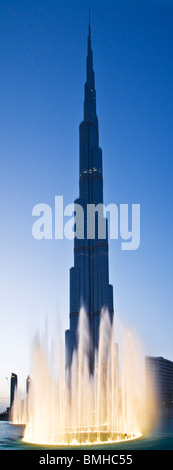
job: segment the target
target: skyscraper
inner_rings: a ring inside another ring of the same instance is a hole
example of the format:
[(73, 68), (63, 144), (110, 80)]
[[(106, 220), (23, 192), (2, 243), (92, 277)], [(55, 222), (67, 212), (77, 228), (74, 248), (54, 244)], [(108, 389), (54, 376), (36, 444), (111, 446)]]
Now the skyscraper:
[(15, 393), (15, 392), (17, 388), (17, 375), (15, 373), (11, 373), (10, 389), (10, 407), (11, 409), (14, 401)]
[(26, 393), (28, 394), (30, 389), (31, 379), (29, 375), (28, 374), (26, 381)]
[(79, 127), (79, 198), (74, 202), (83, 208), (84, 218), (84, 236), (81, 238), (74, 238), (74, 266), (70, 270), (70, 327), (65, 336), (66, 342), (66, 367), (71, 365), (73, 351), (77, 344), (77, 329), (80, 309), (82, 306), (85, 308), (88, 318), (91, 342), (90, 349), (90, 369), (92, 373), (94, 365), (94, 353), (98, 346), (98, 337), (101, 312), (103, 308), (107, 308), (109, 312), (111, 321), (113, 317), (113, 287), (109, 283), (108, 248), (108, 226), (107, 219), (104, 218), (106, 229), (104, 238), (100, 238), (98, 227), (99, 213), (95, 211), (95, 237), (88, 234), (87, 217), (88, 205), (93, 204), (95, 208), (98, 204), (103, 204), (103, 183), (102, 160), (102, 151), (99, 145), (99, 141), (98, 120), (96, 112), (96, 101), (95, 78), (93, 67), (93, 54), (91, 46), (91, 30), (89, 21), (88, 46), (86, 66), (87, 71), (86, 76), (84, 104), (84, 118)]
[[(156, 403), (157, 407), (158, 414), (162, 417), (173, 417), (173, 362), (167, 359), (161, 357), (145, 356), (146, 381), (146, 392), (149, 401), (151, 398), (151, 388), (153, 389), (154, 397), (154, 403)], [(150, 406), (151, 410), (153, 406), (153, 402), (151, 402)]]

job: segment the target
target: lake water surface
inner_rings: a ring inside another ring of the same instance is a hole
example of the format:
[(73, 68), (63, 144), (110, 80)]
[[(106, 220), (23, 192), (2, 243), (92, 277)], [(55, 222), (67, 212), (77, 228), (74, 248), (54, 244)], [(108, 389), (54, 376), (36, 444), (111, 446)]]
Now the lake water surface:
[[(132, 441), (127, 441), (118, 443), (101, 445), (96, 445), (84, 447), (82, 446), (79, 447), (75, 446), (75, 450), (76, 449), (80, 448), (81, 450), (85, 448), (91, 449), (100, 449), (111, 450), (115, 449), (134, 450), (173, 450), (173, 419), (162, 419), (155, 429), (148, 436), (144, 436), (136, 440)], [(45, 446), (28, 444), (22, 441), (23, 433), (24, 435), (24, 426), (13, 425), (12, 423), (4, 421), (0, 421), (0, 450), (16, 450), (20, 449), (23, 450), (36, 449), (34, 450), (43, 449), (61, 449), (66, 447), (60, 446)]]

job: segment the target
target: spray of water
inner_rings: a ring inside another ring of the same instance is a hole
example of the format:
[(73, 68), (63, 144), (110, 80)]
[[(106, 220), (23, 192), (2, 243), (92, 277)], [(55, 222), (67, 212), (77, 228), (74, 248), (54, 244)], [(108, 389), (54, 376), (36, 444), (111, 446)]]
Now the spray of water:
[[(141, 436), (148, 421), (145, 391), (145, 380), (143, 356), (138, 343), (131, 332), (125, 330), (117, 321), (115, 326), (110, 323), (108, 311), (102, 311), (99, 334), (99, 349), (95, 353), (95, 366), (93, 375), (90, 374), (89, 363), (89, 348), (90, 340), (88, 320), (84, 309), (82, 308), (79, 315), (78, 336), (78, 347), (73, 354), (71, 369), (64, 376), (64, 353), (60, 338), (58, 342), (59, 346), (59, 355), (58, 374), (54, 374), (54, 352), (48, 348), (47, 336), (41, 340), (37, 337), (34, 344), (32, 361), (31, 382), (29, 393), (25, 401), (21, 402), (16, 394), (13, 409), (13, 423), (26, 424), (24, 438), (27, 442), (56, 445), (73, 445), (109, 442)], [(120, 363), (119, 347), (114, 338), (114, 327), (121, 337), (122, 346)]]

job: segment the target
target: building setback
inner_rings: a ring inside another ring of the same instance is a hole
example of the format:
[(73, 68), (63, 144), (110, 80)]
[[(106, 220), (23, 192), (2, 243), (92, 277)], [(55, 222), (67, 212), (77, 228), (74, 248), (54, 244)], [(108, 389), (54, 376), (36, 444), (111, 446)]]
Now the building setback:
[(108, 228), (107, 219), (104, 219), (106, 224), (106, 236), (101, 239), (98, 235), (98, 217), (97, 212), (95, 218), (95, 239), (87, 237), (87, 205), (92, 204), (96, 205), (100, 203), (103, 204), (103, 183), (102, 160), (102, 151), (99, 145), (99, 141), (98, 120), (96, 112), (96, 100), (95, 79), (93, 67), (93, 54), (91, 46), (91, 30), (89, 23), (88, 46), (88, 51), (86, 65), (87, 73), (85, 87), (84, 110), (84, 118), (79, 127), (79, 198), (74, 202), (83, 207), (84, 215), (84, 236), (82, 239), (74, 237), (74, 265), (70, 270), (70, 308), (69, 329), (65, 332), (66, 354), (66, 367), (71, 366), (73, 350), (77, 347), (77, 329), (80, 309), (83, 305), (87, 314), (90, 331), (91, 344), (90, 345), (90, 369), (92, 373), (94, 365), (94, 352), (98, 347), (98, 337), (101, 312), (103, 308), (107, 308), (109, 312), (111, 321), (113, 317), (113, 287), (109, 283), (108, 248)]

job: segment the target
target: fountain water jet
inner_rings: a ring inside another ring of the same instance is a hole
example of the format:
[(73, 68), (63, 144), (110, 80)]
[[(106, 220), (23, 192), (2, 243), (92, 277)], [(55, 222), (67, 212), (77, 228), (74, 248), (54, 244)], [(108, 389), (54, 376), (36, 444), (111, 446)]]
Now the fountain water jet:
[(74, 351), (71, 368), (64, 378), (63, 355), (62, 347), (59, 348), (59, 354), (58, 377), (53, 372), (53, 363), (52, 354), (49, 350), (46, 337), (42, 342), (37, 337), (34, 343), (30, 391), (26, 401), (24, 414), (21, 408), (19, 398), (15, 398), (13, 410), (13, 422), (26, 424), (24, 437), (25, 441), (39, 444), (62, 445), (72, 445), (111, 442), (128, 438), (135, 438), (141, 435), (146, 414), (144, 372), (143, 362), (132, 333), (121, 329), (121, 335), (123, 339), (121, 374), (120, 374), (118, 345), (114, 340), (114, 326), (110, 321), (108, 312), (103, 309), (101, 317), (99, 335), (99, 347), (95, 354), (95, 368), (92, 376), (89, 370), (89, 349), (90, 339), (88, 321), (84, 308), (82, 308), (79, 315), (78, 336), (78, 348)]

